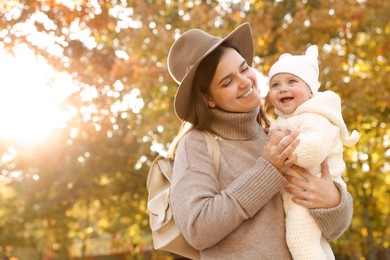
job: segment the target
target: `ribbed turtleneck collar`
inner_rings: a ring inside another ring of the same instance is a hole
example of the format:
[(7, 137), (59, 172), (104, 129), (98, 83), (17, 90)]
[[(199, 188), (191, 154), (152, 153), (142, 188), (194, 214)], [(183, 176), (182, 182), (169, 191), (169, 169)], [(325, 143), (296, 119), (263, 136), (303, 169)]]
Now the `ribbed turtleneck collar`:
[(217, 108), (210, 110), (213, 117), (212, 122), (210, 126), (210, 130), (220, 137), (224, 139), (235, 140), (247, 140), (255, 137), (259, 133), (259, 129), (260, 125), (257, 121), (257, 117), (259, 113), (259, 109), (256, 109), (250, 112), (246, 113), (235, 113), (227, 112)]

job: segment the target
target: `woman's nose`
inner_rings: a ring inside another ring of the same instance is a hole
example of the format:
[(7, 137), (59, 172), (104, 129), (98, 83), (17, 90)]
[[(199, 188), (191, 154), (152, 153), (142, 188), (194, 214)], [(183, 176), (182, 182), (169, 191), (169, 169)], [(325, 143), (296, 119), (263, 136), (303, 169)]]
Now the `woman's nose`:
[(247, 87), (250, 83), (251, 85), (252, 80), (242, 75), (239, 76), (240, 87)]

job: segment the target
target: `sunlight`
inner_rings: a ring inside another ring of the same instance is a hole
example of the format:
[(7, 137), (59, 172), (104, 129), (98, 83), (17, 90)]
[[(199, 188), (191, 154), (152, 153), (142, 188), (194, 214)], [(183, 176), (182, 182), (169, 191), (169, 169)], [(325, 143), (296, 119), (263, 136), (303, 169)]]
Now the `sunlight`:
[(4, 50), (0, 51), (0, 69), (1, 73), (0, 82), (0, 139), (4, 139), (31, 144), (44, 141), (54, 130), (65, 126), (67, 120), (72, 116), (70, 112), (60, 108), (62, 101), (78, 88), (73, 84), (71, 76), (65, 73), (59, 73), (55, 71), (48, 65), (44, 59), (36, 57), (30, 49), (25, 45), (21, 45), (15, 50), (16, 56), (9, 55)]
[(261, 96), (264, 100), (267, 95), (269, 90), (268, 79), (268, 77), (264, 76), (262, 73), (255, 69), (255, 72), (257, 76), (257, 83), (260, 90), (260, 91)]

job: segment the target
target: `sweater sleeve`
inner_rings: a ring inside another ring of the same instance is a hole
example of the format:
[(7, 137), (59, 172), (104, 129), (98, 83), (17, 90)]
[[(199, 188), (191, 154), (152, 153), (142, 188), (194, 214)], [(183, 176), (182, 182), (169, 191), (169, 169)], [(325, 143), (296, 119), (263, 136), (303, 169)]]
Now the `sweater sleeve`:
[(194, 247), (200, 250), (213, 246), (232, 232), (243, 222), (252, 217), (274, 196), (288, 183), (272, 164), (262, 158), (258, 158), (255, 164), (248, 170), (239, 174), (224, 190), (219, 189), (218, 174), (215, 169), (211, 157), (207, 154), (206, 142), (200, 132), (190, 131), (180, 142), (176, 153), (171, 191), (171, 199), (175, 220), (187, 241)]
[(341, 194), (341, 200), (338, 206), (329, 209), (325, 208), (313, 209), (310, 210), (311, 214), (320, 228), (322, 232), (324, 237), (329, 240), (334, 240), (340, 237), (345, 231), (349, 226), (351, 222), (353, 214), (353, 202), (352, 198), (350, 194), (347, 190), (345, 186), (341, 185), (340, 183), (334, 182), (336, 186), (339, 190)]

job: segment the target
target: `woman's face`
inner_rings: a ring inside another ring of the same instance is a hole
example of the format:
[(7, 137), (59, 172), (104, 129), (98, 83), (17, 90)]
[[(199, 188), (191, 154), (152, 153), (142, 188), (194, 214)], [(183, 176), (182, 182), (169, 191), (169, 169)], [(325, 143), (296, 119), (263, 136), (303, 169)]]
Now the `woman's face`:
[(298, 107), (313, 96), (309, 87), (303, 80), (296, 76), (292, 74), (286, 73), (280, 73), (273, 76), (270, 82), (269, 98), (273, 106), (278, 110), (285, 114), (289, 114), (294, 112)]
[(249, 112), (253, 110), (261, 104), (261, 99), (259, 90), (257, 84), (257, 78), (254, 69), (248, 65), (243, 57), (235, 50), (231, 48), (227, 48), (218, 65), (210, 86), (210, 97), (206, 97), (209, 106), (213, 108), (217, 107), (223, 110), (231, 112)]

